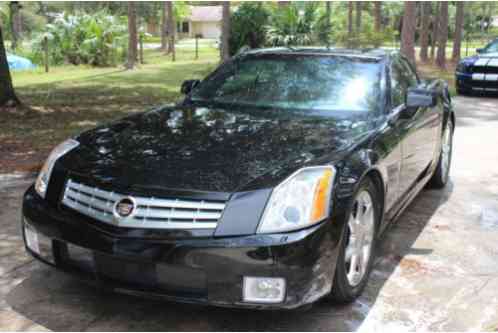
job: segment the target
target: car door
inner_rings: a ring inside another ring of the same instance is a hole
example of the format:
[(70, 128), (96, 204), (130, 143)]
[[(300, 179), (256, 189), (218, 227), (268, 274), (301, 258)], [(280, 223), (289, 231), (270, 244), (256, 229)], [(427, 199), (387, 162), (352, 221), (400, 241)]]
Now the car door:
[[(435, 106), (436, 107), (420, 108), (417, 110), (413, 110), (414, 114), (414, 121), (418, 129), (419, 134), (417, 138), (417, 142), (411, 144), (416, 144), (418, 150), (416, 151), (418, 166), (417, 170), (419, 175), (428, 169), (432, 162), (436, 163), (438, 155), (438, 144), (441, 133), (441, 123), (442, 114), (439, 107)], [(410, 87), (415, 86), (422, 86), (422, 85), (414, 69), (406, 59), (400, 58), (401, 61), (406, 71), (405, 72), (410, 83)]]
[(393, 99), (396, 103), (395, 107), (402, 109), (404, 115), (401, 119), (401, 129), (403, 138), (402, 143), (402, 157), (400, 183), (400, 193), (403, 194), (410, 190), (428, 168), (433, 159), (436, 142), (436, 133), (438, 121), (437, 112), (431, 108), (421, 108), (410, 110), (406, 110), (405, 102), (408, 88), (418, 86), (420, 82), (415, 72), (406, 60), (401, 57), (395, 57), (392, 62), (391, 81), (398, 86), (398, 90), (393, 93), (397, 94)]

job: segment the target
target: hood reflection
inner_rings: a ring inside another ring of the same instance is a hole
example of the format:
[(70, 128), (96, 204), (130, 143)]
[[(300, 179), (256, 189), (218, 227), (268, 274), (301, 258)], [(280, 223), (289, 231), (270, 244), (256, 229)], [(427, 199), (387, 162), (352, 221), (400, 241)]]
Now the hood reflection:
[(290, 116), (276, 112), (246, 111), (232, 112), (215, 108), (195, 107), (161, 109), (134, 116), (108, 126), (84, 133), (79, 138), (82, 148), (67, 158), (67, 166), (80, 174), (85, 174), (98, 181), (117, 182), (125, 186), (149, 186), (206, 191), (230, 192), (242, 189), (246, 185), (261, 176), (282, 167), (298, 167), (345, 147), (351, 142), (351, 137), (365, 130), (365, 122), (339, 121), (330, 118)]

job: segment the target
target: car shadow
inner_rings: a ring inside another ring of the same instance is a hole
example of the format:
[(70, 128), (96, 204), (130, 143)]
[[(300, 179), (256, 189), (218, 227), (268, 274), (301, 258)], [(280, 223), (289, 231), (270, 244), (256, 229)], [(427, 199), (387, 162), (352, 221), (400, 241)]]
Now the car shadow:
[[(54, 269), (41, 265), (7, 295), (6, 301), (14, 310), (38, 324), (55, 331), (77, 331), (86, 330), (109, 331), (352, 331), (360, 329), (374, 308), (383, 306), (381, 291), (384, 285), (391, 279), (396, 279), (398, 270), (414, 271), (418, 269), (417, 258), (430, 254), (433, 249), (417, 247), (413, 245), (437, 210), (451, 196), (454, 184), (450, 182), (444, 190), (423, 190), (407, 209), (386, 233), (379, 247), (378, 256), (367, 287), (362, 296), (351, 304), (344, 305), (334, 304), (326, 300), (319, 301), (310, 308), (287, 311), (264, 311), (218, 308), (142, 299), (130, 296), (102, 292)], [(432, 223), (430, 227), (438, 229), (437, 223)]]

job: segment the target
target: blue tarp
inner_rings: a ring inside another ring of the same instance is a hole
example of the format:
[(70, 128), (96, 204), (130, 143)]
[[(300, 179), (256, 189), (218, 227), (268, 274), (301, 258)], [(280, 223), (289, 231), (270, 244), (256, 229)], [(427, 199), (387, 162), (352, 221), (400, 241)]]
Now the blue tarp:
[(36, 68), (36, 66), (28, 59), (18, 56), (11, 54), (7, 54), (7, 59), (10, 71), (11, 70), (27, 70)]

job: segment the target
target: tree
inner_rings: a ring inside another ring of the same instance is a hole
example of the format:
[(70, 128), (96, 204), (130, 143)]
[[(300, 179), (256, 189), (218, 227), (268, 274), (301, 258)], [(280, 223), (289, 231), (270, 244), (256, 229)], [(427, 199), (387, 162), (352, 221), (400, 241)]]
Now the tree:
[(173, 61), (177, 60), (175, 58), (175, 26), (175, 24), (174, 9), (172, 1), (168, 1), (166, 2), (167, 12), (167, 28), (169, 39), (168, 49), (168, 53), (172, 53)]
[(440, 22), (438, 34), (438, 47), (436, 61), (437, 66), (443, 69), (446, 67), (446, 45), (448, 37), (448, 2), (444, 1), (441, 4), (440, 13), (439, 18), (440, 16)]
[(357, 35), (360, 33), (361, 29), (362, 17), (361, 19), (362, 9), (362, 3), (361, 1), (357, 1), (356, 4), (356, 10), (355, 27), (355, 31)]
[(427, 62), (428, 60), (429, 33), (430, 15), (429, 11), (431, 6), (430, 2), (422, 2), (421, 9), (421, 21), (420, 44), (420, 58), (423, 62)]
[(332, 2), (328, 1), (326, 3), (326, 13), (325, 15), (327, 24), (330, 25), (331, 15), (331, 3)]
[(348, 3), (348, 38), (351, 42), (351, 40), (353, 33), (353, 3), (354, 2), (350, 1)]
[(167, 51), (167, 40), (168, 36), (167, 31), (167, 19), (168, 11), (167, 2), (163, 2), (162, 4), (161, 13), (161, 49), (163, 52)]
[(6, 52), (2, 33), (2, 29), (0, 25), (0, 106), (12, 105), (19, 104), (19, 101), (15, 93), (12, 83), (12, 81), (8, 64)]
[(13, 50), (17, 49), (18, 43), (20, 41), (21, 37), (22, 21), (21, 22), (20, 10), (22, 7), (19, 3), (18, 1), (12, 1), (9, 5), (10, 14), (11, 34), (12, 42), (11, 47)]
[(374, 25), (375, 32), (379, 33), (381, 31), (382, 19), (382, 11), (381, 7), (382, 3), (381, 1), (376, 1), (374, 4), (374, 14), (375, 18)]
[(415, 41), (416, 19), (416, 3), (412, 1), (405, 1), (405, 9), (403, 19), (401, 38), (401, 53), (405, 55), (414, 65), (415, 63)]
[(230, 57), (229, 47), (230, 29), (230, 2), (225, 0), (222, 4), (222, 38), (220, 52), (221, 50), (221, 60), (224, 61), (228, 60)]
[(430, 56), (433, 61), (435, 55), (435, 51), (437, 47), (438, 36), (439, 28), (439, 16), (440, 4), (439, 2), (435, 2), (436, 7), (435, 10), (434, 14), (432, 17), (432, 26), (431, 43)]
[(331, 7), (331, 3), (332, 2), (328, 1), (326, 3), (326, 12), (325, 16), (326, 24), (326, 46), (329, 47), (330, 45), (330, 40), (329, 36), (331, 27), (331, 11), (332, 11)]
[(453, 45), (452, 60), (453, 62), (457, 62), (460, 60), (461, 50), (461, 44), (463, 32), (464, 16), (464, 2), (458, 1), (456, 4), (456, 13), (455, 32)]
[(136, 13), (135, 2), (130, 1), (128, 4), (128, 32), (129, 36), (128, 43), (128, 51), (126, 67), (128, 69), (133, 69), (137, 58), (137, 34)]

